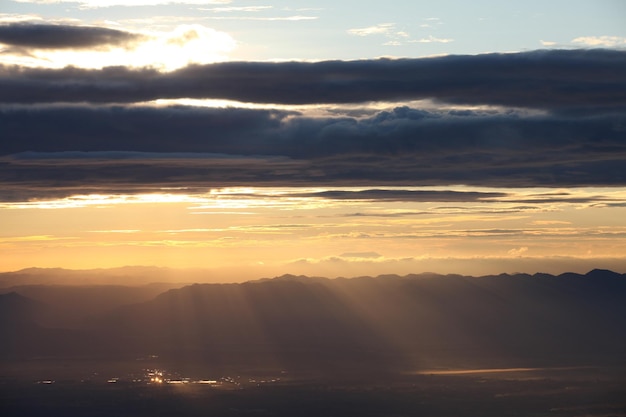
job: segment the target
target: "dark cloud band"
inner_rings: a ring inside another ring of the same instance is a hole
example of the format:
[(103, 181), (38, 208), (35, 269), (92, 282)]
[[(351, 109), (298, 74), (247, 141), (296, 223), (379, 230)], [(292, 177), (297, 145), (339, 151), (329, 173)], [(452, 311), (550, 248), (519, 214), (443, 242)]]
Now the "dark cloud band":
[(74, 49), (91, 48), (101, 46), (120, 46), (138, 40), (143, 36), (123, 31), (99, 27), (43, 24), (31, 23), (0, 24), (0, 43), (20, 48), (49, 49)]
[(293, 194), (294, 196), (307, 197), (314, 197), (339, 200), (362, 200), (385, 201), (403, 201), (426, 202), (457, 202), (480, 201), (488, 201), (491, 199), (507, 196), (509, 194), (498, 192), (481, 192), (467, 191), (435, 190), (405, 190), (383, 189), (368, 189), (359, 191), (337, 190), (331, 190), (311, 193)]
[[(481, 186), (509, 187), (622, 186), (626, 184), (626, 115), (610, 114), (575, 117), (559, 114), (529, 117), (514, 113), (430, 112), (403, 107), (362, 118), (341, 117), (313, 118), (285, 111), (180, 107), (61, 107), (29, 106), (1, 109), (0, 178), (6, 198), (16, 198), (20, 190), (29, 190), (31, 196), (83, 189), (125, 190), (129, 192), (164, 187), (279, 186), (321, 185), (336, 186), (411, 186), (463, 184)], [(362, 194), (319, 195), (328, 198), (357, 198), (410, 199), (429, 198), (425, 195), (403, 195), (370, 191)], [(448, 195), (451, 202), (457, 197), (466, 200), (468, 196)]]
[(492, 54), (415, 59), (346, 61), (262, 63), (258, 62), (234, 62), (191, 66), (166, 74), (150, 69), (106, 68), (102, 70), (67, 68), (58, 70), (3, 68), (0, 72), (0, 103), (66, 102), (125, 103), (167, 98), (227, 99), (245, 102), (293, 104), (346, 103), (430, 99), (459, 104), (483, 104), (558, 110), (605, 110), (626, 108), (626, 52), (613, 50), (546, 50), (523, 53)]

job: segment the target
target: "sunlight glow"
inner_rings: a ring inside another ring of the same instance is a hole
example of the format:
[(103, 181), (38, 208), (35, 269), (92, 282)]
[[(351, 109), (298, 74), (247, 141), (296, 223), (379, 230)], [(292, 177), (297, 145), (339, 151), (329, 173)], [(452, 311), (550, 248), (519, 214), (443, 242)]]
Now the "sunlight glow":
[(515, 271), (523, 270), (524, 266), (549, 270), (544, 264), (574, 265), (573, 257), (579, 258), (582, 271), (597, 257), (614, 258), (605, 262), (615, 265), (626, 251), (626, 228), (623, 223), (626, 191), (614, 188), (546, 189), (497, 189), (456, 186), (452, 187), (394, 187), (288, 188), (229, 187), (203, 190), (180, 188), (163, 188), (160, 192), (131, 194), (86, 194), (51, 200), (2, 203), (0, 207), (0, 246), (13, 254), (0, 267), (25, 266), (36, 256), (42, 266), (58, 266), (58, 259), (73, 260), (73, 267), (139, 265), (144, 264), (185, 267), (203, 267), (209, 263), (224, 274), (241, 279), (294, 271), (308, 274), (337, 275), (340, 269), (344, 275), (364, 275), (373, 271), (407, 273), (422, 270), (477, 273), (489, 272), (479, 265), (490, 263), (492, 272), (506, 272), (506, 265), (516, 264)]
[(5, 63), (22, 65), (32, 67), (62, 68), (68, 66), (83, 68), (98, 69), (110, 66), (151, 67), (162, 71), (171, 71), (192, 64), (206, 64), (228, 60), (228, 54), (236, 48), (236, 42), (229, 34), (197, 24), (181, 25), (168, 32), (149, 32), (139, 33), (144, 36), (140, 41), (136, 41), (120, 47), (100, 47), (89, 50), (77, 49), (36, 49), (29, 51), (28, 55), (20, 54), (13, 54), (9, 49), (2, 58)]
[(113, 194), (111, 195), (99, 194), (77, 195), (55, 200), (50, 200), (34, 201), (15, 203), (4, 203), (0, 204), (0, 209), (24, 209), (28, 208), (39, 209), (57, 209), (78, 208), (94, 206), (102, 208), (122, 204), (170, 203), (196, 203), (204, 201), (202, 198), (185, 194), (155, 193), (146, 193), (148, 194), (123, 195)]
[[(532, 188), (515, 190), (480, 187), (454, 186), (450, 187), (376, 187), (376, 191), (391, 191), (466, 192), (501, 193), (496, 196), (485, 195), (477, 201), (439, 202), (436, 194), (430, 199), (408, 200), (382, 200), (362, 198), (357, 195), (352, 199), (348, 197), (337, 199), (323, 197), (325, 192), (355, 192), (368, 191), (372, 187), (311, 187), (307, 188), (273, 187), (229, 187), (210, 189), (205, 192), (183, 188), (163, 188), (162, 192), (118, 194), (79, 194), (59, 199), (55, 199), (0, 203), (0, 209), (60, 209), (93, 206), (105, 207), (121, 204), (165, 204), (188, 203), (190, 210), (214, 209), (221, 210), (251, 208), (259, 208), (310, 209), (357, 205), (367, 202), (378, 203), (370, 207), (367, 213), (370, 216), (399, 216), (412, 214), (405, 208), (408, 203), (432, 203), (428, 212), (450, 215), (482, 214), (486, 221), (496, 221), (500, 219), (510, 220), (515, 217), (501, 217), (502, 214), (550, 212), (560, 211), (566, 206), (580, 209), (610, 207), (620, 207), (626, 199), (626, 190), (611, 188), (582, 188), (563, 190)], [(542, 226), (564, 221), (559, 219), (538, 220)], [(403, 202), (402, 208), (388, 206), (395, 201), (396, 205)], [(499, 216), (484, 216), (495, 213)]]

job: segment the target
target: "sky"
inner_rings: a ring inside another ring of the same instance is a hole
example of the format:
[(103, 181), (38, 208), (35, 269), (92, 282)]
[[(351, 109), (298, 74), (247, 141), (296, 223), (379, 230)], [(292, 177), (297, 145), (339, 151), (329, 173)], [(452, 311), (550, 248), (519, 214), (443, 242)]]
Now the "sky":
[(480, 275), (507, 272), (585, 272), (596, 267), (626, 271), (626, 1), (436, 1), (429, 2), (180, 0), (3, 0), (0, 9), (0, 272), (32, 267), (86, 269), (141, 265), (207, 269), (214, 280), (235, 281), (291, 273), (333, 277), (430, 272)]

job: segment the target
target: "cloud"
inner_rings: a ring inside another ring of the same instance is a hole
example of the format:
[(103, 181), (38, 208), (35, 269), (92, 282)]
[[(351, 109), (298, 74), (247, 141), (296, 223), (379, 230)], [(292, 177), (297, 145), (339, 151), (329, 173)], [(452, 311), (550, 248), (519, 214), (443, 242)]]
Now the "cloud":
[(340, 255), (338, 255), (342, 258), (348, 258), (369, 259), (373, 259), (380, 258), (383, 256), (376, 252), (347, 252)]
[[(305, 186), (368, 187), (361, 191), (336, 191), (306, 195), (325, 199), (407, 201), (488, 201), (505, 195), (451, 191), (389, 190), (382, 187), (467, 185), (498, 187), (624, 186), (626, 179), (623, 165), (626, 155), (624, 136), (626, 100), (626, 52), (603, 50), (543, 51), (525, 53), (443, 57), (424, 59), (265, 63), (241, 62), (189, 66), (167, 73), (152, 69), (107, 68), (92, 70), (69, 67), (57, 70), (3, 66), (0, 70), (0, 124), (4, 140), (0, 141), (0, 199), (12, 202), (89, 191), (144, 192), (162, 187), (281, 186)], [(140, 101), (176, 97), (230, 99), (251, 102), (303, 104), (364, 102), (347, 113), (317, 113), (316, 118), (301, 112), (282, 110), (136, 105)], [(369, 101), (412, 99), (493, 107), (449, 110), (435, 107), (428, 110), (399, 106), (392, 110), (374, 111)], [(537, 195), (508, 201), (520, 204), (582, 204), (600, 201), (593, 196)], [(198, 34), (189, 28), (169, 39), (174, 43)], [(118, 104), (90, 105), (83, 102)], [(48, 104), (62, 101), (75, 104)]]
[(401, 30), (397, 30), (395, 23), (382, 23), (380, 24), (363, 28), (350, 29), (346, 31), (351, 35), (362, 37), (377, 35), (381, 35), (391, 40), (388, 41), (382, 44), (384, 45), (389, 46), (397, 46), (401, 45), (411, 37), (409, 33)]
[(184, 67), (193, 63), (203, 64), (224, 60), (226, 55), (236, 47), (236, 43), (230, 35), (199, 25), (180, 25), (168, 32), (133, 33), (120, 30), (96, 27), (55, 24), (16, 23), (8, 25), (0, 25), (0, 43), (4, 42), (9, 46), (2, 51), (5, 62), (17, 62), (25, 68), (49, 67), (62, 68), (69, 65), (85, 68), (100, 68), (113, 66), (146, 67), (168, 70)]
[[(371, 210), (359, 212), (348, 213), (341, 215), (344, 217), (374, 217), (393, 218), (423, 216), (432, 216), (433, 214), (442, 215), (458, 215), (462, 216), (478, 214), (497, 215), (521, 213), (532, 213), (552, 211), (557, 209), (545, 205), (552, 202), (545, 202), (547, 204), (531, 206), (519, 206), (499, 205), (487, 207), (483, 205), (477, 206), (471, 206), (467, 205), (461, 206), (448, 206), (430, 207), (426, 210), (409, 210), (387, 209)], [(506, 203), (506, 201), (496, 199), (492, 200), (479, 201), (479, 203)], [(446, 193), (442, 192), (441, 199), (437, 202), (445, 202), (446, 197)], [(471, 202), (471, 196), (464, 202)], [(408, 202), (414, 200), (404, 200)], [(435, 201), (434, 196), (431, 200)], [(445, 221), (449, 221), (448, 217)]]
[(204, 65), (192, 65), (166, 74), (153, 69), (133, 69), (114, 67), (92, 70), (74, 68), (54, 69), (31, 69), (6, 66), (0, 68), (0, 103), (90, 102), (95, 103), (127, 103), (170, 98), (225, 99), (245, 102), (291, 104), (349, 103), (430, 99), (453, 104), (525, 107), (555, 111), (585, 110), (589, 111), (613, 109), (622, 112), (626, 106), (626, 96), (622, 93), (626, 88), (626, 52), (609, 50), (543, 50), (524, 53), (453, 56), (417, 59), (307, 62), (228, 62)]
[(307, 197), (319, 197), (328, 199), (345, 200), (360, 200), (393, 201), (446, 202), (462, 202), (488, 200), (494, 198), (503, 197), (507, 195), (506, 193), (496, 192), (480, 192), (441, 190), (403, 190), (381, 189), (369, 189), (357, 191), (336, 190), (297, 194), (294, 196)]
[(547, 220), (537, 220), (530, 223), (533, 225), (543, 226), (556, 225), (565, 225), (567, 226), (572, 224), (571, 222), (567, 221)]
[(213, 4), (227, 4), (231, 3), (231, 0), (14, 0), (14, 1), (23, 3), (44, 4), (71, 3), (78, 4), (83, 8), (99, 8), (119, 6), (127, 7), (148, 6), (154, 6), (172, 4), (187, 4), (192, 5), (196, 4), (200, 5)]
[[(371, 187), (363, 191), (306, 194), (329, 199), (381, 199), (391, 201), (484, 201), (504, 197), (498, 194), (446, 191), (377, 190), (375, 186), (441, 186), (459, 184), (499, 187), (622, 186), (626, 184), (626, 141), (618, 125), (626, 125), (625, 114), (521, 116), (515, 113), (497, 113), (428, 111), (403, 107), (363, 117), (312, 117), (289, 111), (222, 108), (111, 106), (0, 106), (0, 124), (4, 140), (0, 142), (0, 166), (1, 198), (12, 200), (87, 189), (135, 191), (163, 187), (214, 187), (243, 185), (289, 186), (314, 185)], [(583, 203), (596, 200), (563, 195), (526, 196), (511, 202), (536, 203)]]
[(445, 38), (437, 38), (431, 35), (430, 35), (426, 38), (422, 38), (417, 40), (413, 40), (409, 42), (418, 43), (449, 43), (454, 41), (453, 39)]
[(226, 6), (224, 7), (200, 8), (200, 10), (210, 11), (218, 13), (229, 12), (257, 12), (273, 8), (273, 6)]
[(0, 43), (23, 48), (48, 49), (79, 49), (109, 46), (125, 46), (140, 40), (144, 37), (138, 34), (117, 30), (99, 27), (85, 26), (58, 25), (38, 23), (14, 23), (0, 25)]
[(419, 25), (420, 27), (425, 28), (431, 28), (437, 25), (442, 25), (443, 23), (440, 18), (432, 17), (431, 18), (427, 18), (421, 19), (424, 21), (428, 23), (423, 23)]
[(507, 252), (508, 255), (513, 256), (521, 256), (528, 251), (528, 247), (518, 247), (520, 248), (515, 248), (508, 251)]
[(626, 47), (626, 38), (617, 36), (582, 36), (584, 37), (579, 37), (572, 40), (572, 43), (596, 48), (599, 47), (611, 48), (622, 47)]
[(242, 16), (207, 16), (206, 19), (219, 20), (241, 20), (264, 21), (299, 21), (312, 20), (316, 20), (319, 18), (317, 16), (297, 15), (292, 15), (290, 16), (270, 16), (264, 17)]
[(380, 24), (363, 28), (359, 28), (349, 29), (347, 32), (352, 35), (359, 36), (381, 35), (389, 34), (394, 28), (395, 24), (391, 23), (382, 23)]

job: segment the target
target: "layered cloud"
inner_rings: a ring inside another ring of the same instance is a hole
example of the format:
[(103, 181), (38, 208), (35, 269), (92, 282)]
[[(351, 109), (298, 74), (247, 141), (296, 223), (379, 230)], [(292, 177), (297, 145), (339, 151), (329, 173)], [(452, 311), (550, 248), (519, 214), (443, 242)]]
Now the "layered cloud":
[(124, 103), (169, 98), (226, 99), (246, 102), (296, 104), (345, 103), (430, 99), (459, 104), (514, 106), (556, 110), (578, 108), (588, 109), (623, 108), (626, 104), (623, 92), (626, 87), (626, 52), (602, 50), (586, 51), (543, 51), (514, 54), (490, 54), (474, 56), (452, 56), (436, 58), (392, 60), (265, 63), (253, 62), (234, 62), (190, 66), (167, 74), (150, 69), (107, 68), (100, 70), (69, 68), (55, 70), (3, 67), (0, 73), (0, 102), (26, 103), (47, 102), (111, 102)]
[[(366, 186), (370, 191), (322, 193), (308, 196), (332, 199), (403, 201), (478, 201), (501, 196), (413, 192), (377, 190), (376, 186), (420, 186), (464, 184), (474, 186), (515, 187), (623, 186), (626, 182), (626, 52), (610, 50), (559, 50), (418, 59), (308, 62), (234, 62), (187, 66), (169, 73), (147, 68), (109, 67), (97, 70), (73, 68), (51, 69), (5, 66), (0, 69), (0, 180), (3, 185), (1, 199), (12, 201), (83, 192), (124, 190), (131, 193), (166, 187), (207, 188), (229, 186)], [(283, 110), (149, 105), (145, 101), (176, 98), (223, 99), (257, 103), (281, 103)], [(123, 42), (133, 37), (125, 32), (93, 32), (93, 38), (81, 42)], [(188, 43), (200, 30), (188, 27), (169, 41)], [(34, 47), (41, 39), (24, 35), (32, 26), (23, 26), (29, 29), (10, 42)], [(422, 99), (434, 104), (427, 108), (388, 103)], [(76, 47), (80, 42), (59, 35), (54, 46)], [(323, 105), (352, 103), (348, 112), (337, 106), (329, 110)], [(308, 105), (290, 110), (288, 104)]]
[[(100, 107), (70, 106), (17, 106), (0, 109), (0, 122), (5, 140), (0, 143), (0, 180), (3, 184), (4, 198), (17, 197), (31, 189), (33, 193), (64, 189), (74, 192), (82, 187), (109, 190), (144, 190), (151, 187), (215, 187), (240, 185), (273, 186), (327, 185), (336, 186), (409, 185), (413, 186), (463, 184), (478, 186), (535, 187), (626, 185), (625, 114), (551, 115), (521, 116), (514, 112), (430, 111), (401, 107), (364, 117), (311, 117), (291, 111), (220, 108), (110, 106)], [(318, 197), (341, 199), (426, 200), (429, 193), (408, 193), (371, 190), (359, 193), (321, 193)], [(444, 201), (467, 200), (467, 195), (449, 193)], [(475, 194), (477, 200), (496, 196)]]
[(473, 56), (454, 56), (420, 59), (306, 62), (228, 62), (205, 65), (194, 65), (166, 73), (151, 69), (134, 69), (115, 67), (92, 70), (68, 67), (63, 69), (29, 69), (6, 66), (0, 69), (0, 103), (105, 102), (125, 103), (174, 98), (225, 99), (246, 102), (293, 104), (355, 103), (428, 99), (455, 104), (524, 107), (550, 110), (593, 109), (623, 109), (626, 105), (626, 52), (610, 50), (556, 50), (506, 54), (488, 54)]

